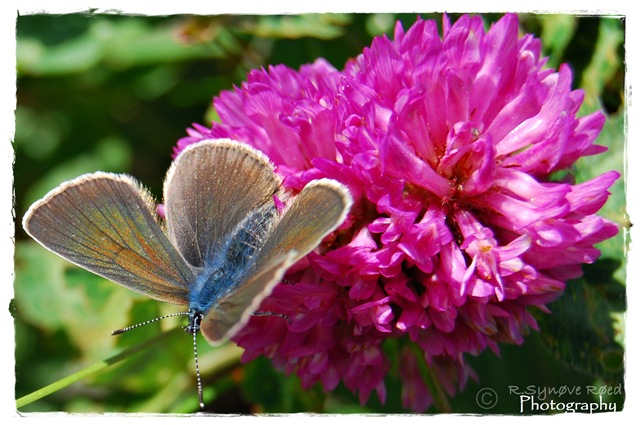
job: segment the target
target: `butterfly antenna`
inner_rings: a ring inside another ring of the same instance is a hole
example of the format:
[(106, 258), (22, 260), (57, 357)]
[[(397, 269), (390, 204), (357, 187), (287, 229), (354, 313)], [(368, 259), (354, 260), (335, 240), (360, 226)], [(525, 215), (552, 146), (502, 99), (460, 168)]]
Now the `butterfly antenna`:
[(200, 373), (198, 361), (197, 348), (197, 328), (194, 326), (192, 331), (193, 337), (193, 345), (195, 365), (196, 374), (198, 391), (199, 404), (201, 409), (205, 407), (203, 399), (203, 390)]
[(180, 312), (159, 317), (140, 323), (123, 328), (112, 332), (112, 335), (118, 335), (126, 332), (133, 329), (149, 324), (153, 323), (157, 321), (172, 317), (190, 314), (187, 312)]
[[(198, 392), (199, 403), (201, 410), (205, 407), (203, 399), (203, 390), (198, 362), (197, 349), (197, 332), (199, 328), (198, 326), (193, 326), (186, 329), (191, 331), (193, 338), (193, 345), (195, 364)], [(139, 327), (167, 318), (192, 314), (188, 311), (186, 312), (182, 312), (166, 315), (120, 329), (112, 332), (112, 335), (118, 335)]]

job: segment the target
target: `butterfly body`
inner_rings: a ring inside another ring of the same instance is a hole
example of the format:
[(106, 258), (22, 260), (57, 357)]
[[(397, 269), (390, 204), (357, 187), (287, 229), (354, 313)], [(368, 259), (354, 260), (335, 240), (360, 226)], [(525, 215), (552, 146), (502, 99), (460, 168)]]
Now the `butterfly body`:
[(265, 237), (273, 227), (277, 218), (275, 206), (268, 205), (253, 212), (234, 229), (218, 252), (205, 254), (204, 267), (196, 269), (196, 275), (190, 289), (188, 302), (189, 308), (198, 313), (204, 314), (216, 305), (217, 301), (230, 293), (237, 287), (239, 283), (244, 281), (254, 262), (256, 254), (263, 245)]

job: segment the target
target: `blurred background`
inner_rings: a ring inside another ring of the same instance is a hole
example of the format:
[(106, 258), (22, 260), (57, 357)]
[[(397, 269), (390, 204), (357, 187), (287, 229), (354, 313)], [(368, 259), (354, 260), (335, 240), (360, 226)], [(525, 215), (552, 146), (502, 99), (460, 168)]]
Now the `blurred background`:
[[(112, 330), (182, 309), (149, 300), (73, 266), (29, 240), (22, 229), (21, 220), (29, 205), (62, 182), (95, 170), (133, 174), (160, 200), (164, 175), (170, 163), (173, 146), (193, 122), (207, 126), (216, 118), (211, 106), (212, 97), (241, 83), (250, 69), (282, 63), (295, 69), (322, 56), (340, 70), (347, 59), (358, 55), (377, 34), (393, 34), (394, 21), (401, 20), (406, 30), (416, 19), (416, 15), (372, 14), (321, 14), (277, 16), (178, 16), (156, 17), (82, 14), (19, 16), (17, 23), (17, 96), (14, 179), (16, 224), (15, 297), (11, 307), (16, 329), (16, 399), (146, 341), (151, 347), (148, 351), (133, 355), (49, 396), (22, 407), (20, 411), (115, 412), (193, 412), (198, 410), (191, 338), (179, 330), (180, 320), (167, 320), (113, 338)], [(504, 392), (508, 386), (617, 385), (623, 381), (625, 288), (625, 243), (622, 233), (599, 246), (604, 255), (598, 263), (585, 267), (585, 277), (570, 284), (564, 298), (551, 305), (554, 315), (540, 318), (541, 333), (532, 333), (522, 347), (502, 346), (500, 358), (490, 351), (468, 360), (479, 378), (450, 401), (452, 412), (481, 413), (474, 395), (485, 386)], [(624, 18), (559, 15), (520, 15), (521, 30), (543, 39), (543, 55), (550, 56), (549, 67), (568, 62), (574, 73), (574, 87), (587, 91), (581, 115), (603, 108), (609, 120), (596, 143), (610, 147), (608, 153), (581, 160), (574, 171), (581, 182), (613, 168), (623, 173), (624, 139)], [(364, 407), (345, 387), (326, 395), (319, 385), (302, 391), (298, 378), (278, 372), (266, 358), (241, 365), (237, 348), (231, 345), (213, 349), (201, 339), (199, 346), (207, 410), (219, 413), (295, 412), (402, 412), (399, 380), (390, 375), (387, 384), (387, 403), (382, 406), (374, 394)], [(600, 214), (627, 227), (623, 177), (613, 187), (613, 196)], [(515, 397), (506, 398), (490, 413), (516, 413), (518, 408)], [(501, 15), (484, 15), (487, 27)], [(421, 14), (423, 19), (443, 20), (441, 15)], [(622, 406), (623, 394), (612, 398)]]

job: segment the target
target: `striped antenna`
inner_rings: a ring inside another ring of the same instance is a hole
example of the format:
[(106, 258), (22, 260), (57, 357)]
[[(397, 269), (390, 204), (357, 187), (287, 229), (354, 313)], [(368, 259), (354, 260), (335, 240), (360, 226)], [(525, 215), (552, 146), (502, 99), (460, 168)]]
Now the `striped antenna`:
[(196, 375), (197, 381), (197, 385), (199, 405), (202, 410), (205, 407), (203, 399), (203, 390), (200, 373), (198, 362), (197, 347), (197, 328), (194, 326), (192, 331), (193, 337), (193, 344), (194, 356)]
[[(197, 313), (192, 319), (191, 317), (189, 326), (185, 327), (185, 330), (192, 333), (193, 339), (193, 345), (195, 365), (196, 374), (198, 391), (199, 405), (202, 410), (205, 407), (203, 399), (203, 389), (198, 362), (197, 349), (197, 334), (202, 316)], [(159, 317), (140, 323), (123, 328), (112, 332), (112, 335), (118, 335), (139, 327), (167, 318), (186, 315), (191, 315), (193, 311), (190, 311), (171, 314)]]
[(180, 312), (159, 317), (140, 323), (123, 328), (112, 332), (111, 335), (119, 335), (133, 329), (149, 324), (153, 323), (157, 321), (172, 317), (184, 315), (188, 315), (190, 312)]

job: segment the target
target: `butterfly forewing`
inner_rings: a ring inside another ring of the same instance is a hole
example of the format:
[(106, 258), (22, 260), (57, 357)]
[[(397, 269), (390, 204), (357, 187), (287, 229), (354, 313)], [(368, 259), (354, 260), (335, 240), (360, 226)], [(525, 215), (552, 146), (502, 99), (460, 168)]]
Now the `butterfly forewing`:
[(201, 332), (210, 344), (217, 345), (232, 337), (246, 324), (251, 314), (257, 310), (262, 300), (270, 294), (275, 286), (280, 282), (287, 268), (291, 266), (297, 255), (294, 250), (277, 258), (259, 272), (228, 295), (218, 300), (217, 305), (206, 314), (201, 323)]
[(165, 204), (169, 237), (189, 264), (195, 267), (201, 267), (220, 250), (230, 232), (252, 211), (268, 202), (273, 202), (273, 195), (277, 193), (280, 187), (280, 181), (274, 173), (273, 166), (265, 155), (245, 145), (226, 139), (202, 141), (187, 147), (175, 160), (167, 175), (164, 188)]
[(150, 196), (137, 182), (128, 176), (103, 173), (95, 173), (81, 176), (56, 188), (31, 207), (25, 216), (23, 224), (26, 232), (48, 249), (68, 260), (86, 269), (135, 291), (155, 299), (173, 303), (186, 304), (188, 297), (189, 285), (193, 279), (193, 274), (178, 252), (171, 244), (152, 214), (154, 206)]
[(294, 262), (308, 254), (312, 250), (322, 241), (324, 237), (334, 230), (344, 221), (352, 203), (352, 198), (347, 188), (334, 180), (320, 179), (311, 182), (305, 186), (288, 207), (261, 249), (254, 267), (259, 270), (274, 259), (292, 250), (298, 252)]

